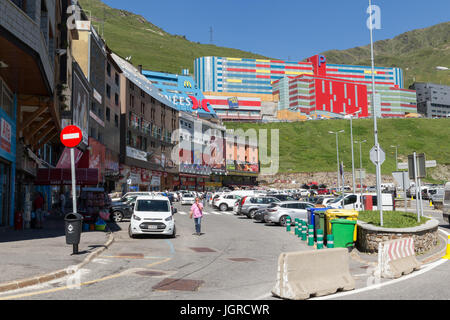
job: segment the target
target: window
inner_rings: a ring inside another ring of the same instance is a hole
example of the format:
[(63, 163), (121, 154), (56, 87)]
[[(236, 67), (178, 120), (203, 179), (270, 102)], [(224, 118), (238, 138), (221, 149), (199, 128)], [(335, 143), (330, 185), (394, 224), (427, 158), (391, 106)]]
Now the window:
[(169, 212), (169, 206), (168, 201), (162, 200), (138, 200), (136, 204), (136, 209), (134, 209), (138, 212), (152, 211), (153, 212)]
[(108, 61), (107, 68), (107, 74), (110, 78), (111, 74), (111, 65)]
[(134, 90), (134, 83), (130, 81), (129, 82), (129, 88), (130, 90)]
[(106, 107), (106, 119), (109, 123), (110, 119), (110, 108), (108, 107)]
[(109, 99), (111, 96), (111, 88), (107, 83), (106, 88), (106, 94)]
[(351, 195), (346, 198), (345, 197), (344, 204), (345, 205), (353, 204), (357, 202), (357, 196), (355, 195)]
[(115, 105), (118, 106), (119, 104), (119, 97), (117, 93), (115, 93)]
[(145, 114), (145, 104), (143, 101), (141, 104), (141, 113), (144, 114)]
[(115, 127), (117, 127), (118, 129), (119, 125), (119, 117), (116, 113), (115, 116)]
[(130, 104), (131, 108), (134, 108), (134, 96), (130, 94)]
[(120, 86), (119, 81), (119, 76), (116, 72), (115, 75), (115, 84), (118, 86)]

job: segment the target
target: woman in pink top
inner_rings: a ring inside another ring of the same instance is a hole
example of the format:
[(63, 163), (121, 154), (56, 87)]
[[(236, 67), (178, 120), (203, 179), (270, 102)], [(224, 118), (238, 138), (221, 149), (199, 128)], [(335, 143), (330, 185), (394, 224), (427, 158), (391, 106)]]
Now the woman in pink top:
[(203, 206), (200, 202), (198, 197), (195, 197), (195, 202), (192, 206), (190, 212), (190, 219), (194, 218), (196, 234), (195, 232), (193, 235), (197, 235), (200, 236), (201, 234), (201, 220), (203, 216)]

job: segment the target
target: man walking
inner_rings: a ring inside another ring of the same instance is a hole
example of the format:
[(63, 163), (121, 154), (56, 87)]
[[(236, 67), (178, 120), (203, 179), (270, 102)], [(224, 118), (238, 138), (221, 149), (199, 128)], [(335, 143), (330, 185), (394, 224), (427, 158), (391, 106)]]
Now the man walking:
[(200, 201), (199, 197), (195, 197), (195, 202), (192, 206), (190, 212), (190, 219), (194, 218), (196, 232), (193, 235), (201, 236), (201, 220), (203, 216), (203, 206), (200, 202)]

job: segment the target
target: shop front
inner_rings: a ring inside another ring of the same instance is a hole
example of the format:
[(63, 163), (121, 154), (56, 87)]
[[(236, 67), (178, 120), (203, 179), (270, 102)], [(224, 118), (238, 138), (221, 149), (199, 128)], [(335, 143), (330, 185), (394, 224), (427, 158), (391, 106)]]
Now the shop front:
[(16, 98), (10, 91), (0, 77), (0, 227), (8, 227), (14, 225), (14, 206), (15, 186), (16, 156)]
[(108, 193), (120, 192), (120, 186), (118, 182), (120, 178), (119, 159), (119, 154), (115, 153), (109, 149), (106, 149), (105, 158), (105, 169), (104, 173), (105, 187)]

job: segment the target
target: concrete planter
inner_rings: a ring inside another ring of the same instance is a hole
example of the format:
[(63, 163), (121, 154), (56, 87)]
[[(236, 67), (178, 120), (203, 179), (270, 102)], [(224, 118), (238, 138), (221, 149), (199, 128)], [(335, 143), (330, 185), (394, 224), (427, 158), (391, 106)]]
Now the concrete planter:
[(378, 253), (378, 244), (381, 242), (397, 239), (410, 237), (414, 238), (415, 254), (422, 254), (434, 248), (438, 243), (438, 230), (439, 222), (435, 219), (430, 219), (423, 225), (416, 227), (399, 229), (395, 228), (385, 228), (374, 226), (362, 221), (358, 221), (358, 232), (356, 245), (358, 250), (362, 252), (373, 253)]

